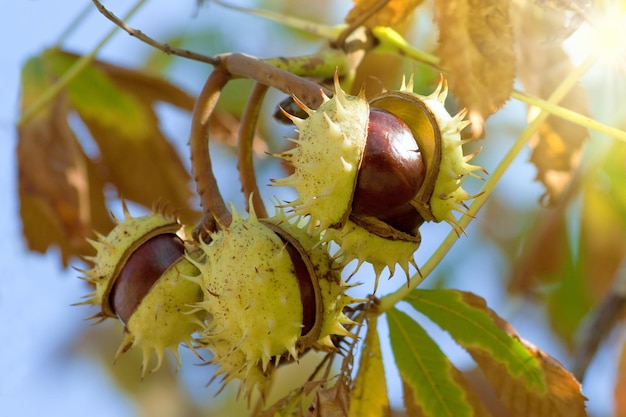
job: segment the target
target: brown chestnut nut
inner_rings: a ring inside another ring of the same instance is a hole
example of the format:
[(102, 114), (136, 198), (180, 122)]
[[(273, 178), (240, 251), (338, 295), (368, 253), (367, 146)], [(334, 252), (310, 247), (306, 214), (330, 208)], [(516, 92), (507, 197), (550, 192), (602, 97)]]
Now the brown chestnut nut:
[(406, 233), (414, 233), (423, 220), (410, 203), (424, 181), (425, 167), (421, 153), (412, 132), (406, 123), (396, 116), (380, 108), (370, 108), (366, 143), (360, 168), (358, 174), (352, 204), (352, 214), (373, 216)]

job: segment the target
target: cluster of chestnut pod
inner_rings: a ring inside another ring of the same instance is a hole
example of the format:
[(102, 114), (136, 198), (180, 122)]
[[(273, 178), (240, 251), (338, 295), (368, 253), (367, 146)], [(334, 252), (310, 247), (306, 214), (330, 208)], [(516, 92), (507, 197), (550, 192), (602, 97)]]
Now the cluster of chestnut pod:
[[(448, 91), (443, 80), (430, 96), (414, 94), (411, 80), (396, 91), (386, 91), (368, 100), (363, 93), (353, 96), (344, 93), (336, 77), (333, 98), (325, 96), (319, 109), (311, 109), (294, 97), (306, 117), (285, 114), (297, 128), (293, 147), (276, 155), (294, 168), (289, 177), (273, 180), (275, 186), (294, 187), (299, 197), (292, 202), (277, 202), (274, 216), (259, 219), (252, 209), (246, 219), (233, 210), (231, 224), (222, 224), (205, 239), (185, 237), (184, 228), (174, 217), (159, 210), (142, 217), (131, 217), (128, 211), (109, 234), (91, 241), (98, 254), (87, 259), (94, 265), (82, 277), (96, 287), (83, 303), (101, 307), (94, 319), (118, 318), (124, 325), (124, 338), (117, 355), (134, 346), (144, 350), (143, 373), (147, 368), (154, 351), (159, 368), (166, 350), (172, 350), (179, 363), (178, 346), (185, 342), (194, 352), (208, 348), (225, 384), (238, 378), (245, 393), (262, 386), (281, 361), (292, 361), (309, 350), (336, 351), (335, 340), (353, 335), (345, 327), (351, 323), (343, 309), (358, 301), (349, 296), (340, 271), (352, 261), (372, 264), (377, 279), (386, 267), (392, 274), (398, 264), (407, 274), (420, 241), (419, 226), (426, 221), (446, 221), (459, 231), (453, 210), (463, 211), (464, 201), (471, 198), (461, 186), (465, 178), (481, 168), (467, 163), (471, 156), (463, 156), (460, 132), (467, 124), (463, 112), (451, 117), (443, 105)], [(329, 244), (334, 241), (339, 250), (330, 255)]]

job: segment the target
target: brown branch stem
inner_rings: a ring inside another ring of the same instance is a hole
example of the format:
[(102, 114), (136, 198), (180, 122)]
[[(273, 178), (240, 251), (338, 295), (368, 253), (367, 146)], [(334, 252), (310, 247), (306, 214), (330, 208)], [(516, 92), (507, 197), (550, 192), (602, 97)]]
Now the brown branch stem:
[[(260, 113), (261, 105), (269, 86), (257, 82), (248, 100), (240, 121), (240, 125), (238, 143), (238, 155), (237, 166), (240, 176), (240, 181), (247, 206), (251, 200), (253, 210), (259, 218), (263, 218), (267, 217), (267, 212), (260, 195), (253, 164), (253, 144), (258, 118)], [(246, 207), (250, 212), (250, 206)]]
[(219, 191), (216, 179), (213, 172), (209, 149), (209, 120), (219, 98), (222, 89), (230, 79), (230, 74), (216, 68), (209, 76), (196, 102), (191, 122), (190, 143), (189, 141), (192, 171), (198, 194), (204, 211), (202, 220), (193, 234), (203, 237), (207, 232), (216, 230), (216, 221), (225, 226), (230, 225), (232, 217)]
[(207, 63), (214, 66), (219, 64), (219, 58), (211, 56), (208, 56), (191, 51), (174, 47), (165, 43), (159, 42), (140, 31), (131, 27), (106, 8), (102, 4), (99, 0), (92, 0), (94, 4), (102, 15), (132, 36), (169, 55), (175, 55), (201, 62)]
[(218, 55), (218, 57), (221, 61), (219, 67), (233, 76), (253, 79), (260, 83), (279, 90), (287, 94), (297, 97), (311, 108), (316, 108), (320, 106), (323, 100), (322, 92), (328, 96), (332, 96), (332, 92), (322, 87), (318, 84), (307, 79), (278, 68), (255, 57), (238, 53)]

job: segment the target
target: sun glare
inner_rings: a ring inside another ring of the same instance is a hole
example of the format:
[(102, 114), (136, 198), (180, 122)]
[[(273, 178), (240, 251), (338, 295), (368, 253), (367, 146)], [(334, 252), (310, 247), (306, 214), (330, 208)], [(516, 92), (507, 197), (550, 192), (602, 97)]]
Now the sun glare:
[(595, 7), (585, 13), (585, 22), (579, 31), (572, 38), (572, 49), (585, 55), (596, 54), (603, 65), (607, 66), (614, 70), (626, 72), (626, 3), (621, 0), (608, 0), (604, 2), (597, 2)]

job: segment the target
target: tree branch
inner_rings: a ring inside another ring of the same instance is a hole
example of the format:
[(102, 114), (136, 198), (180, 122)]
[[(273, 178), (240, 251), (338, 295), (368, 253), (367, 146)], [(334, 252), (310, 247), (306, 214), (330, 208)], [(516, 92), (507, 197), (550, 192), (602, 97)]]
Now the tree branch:
[(220, 59), (217, 57), (208, 56), (191, 51), (174, 47), (165, 43), (161, 43), (139, 31), (129, 26), (114, 14), (104, 7), (99, 0), (92, 0), (99, 11), (109, 20), (132, 36), (169, 55), (174, 55), (193, 60), (206, 63), (215, 66), (220, 63)]

